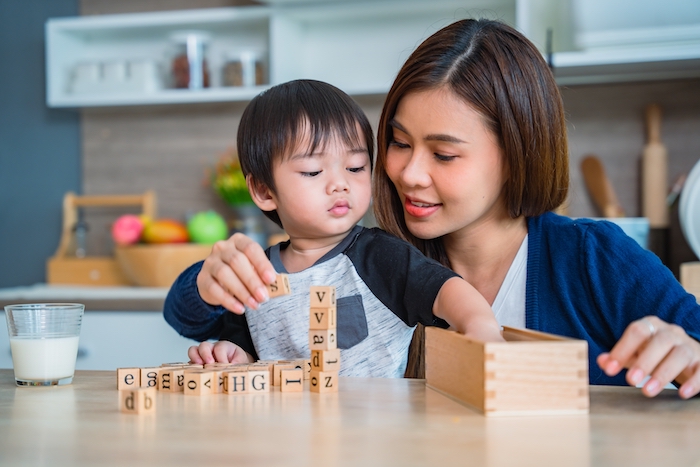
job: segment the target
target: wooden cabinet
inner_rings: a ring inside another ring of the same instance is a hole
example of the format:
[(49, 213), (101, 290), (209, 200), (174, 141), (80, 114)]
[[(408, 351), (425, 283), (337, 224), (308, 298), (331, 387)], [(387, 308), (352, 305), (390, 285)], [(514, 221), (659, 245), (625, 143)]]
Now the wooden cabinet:
[[(239, 7), (50, 19), (46, 24), (47, 76), (47, 104), (51, 107), (78, 107), (207, 102), (246, 101), (270, 85), (298, 78), (311, 78), (327, 81), (352, 94), (379, 94), (387, 92), (400, 66), (416, 46), (431, 33), (457, 19), (468, 17), (483, 17), (502, 20), (519, 28), (546, 54), (549, 50), (557, 79), (563, 84), (577, 84), (700, 76), (700, 40), (669, 41), (656, 45), (620, 45), (582, 50), (578, 44), (575, 0), (349, 0), (319, 2), (274, 2), (269, 6)], [(174, 45), (173, 34), (197, 30), (208, 37), (205, 55), (210, 76), (210, 87), (196, 90), (171, 88), (170, 72)], [(247, 86), (226, 86), (224, 74), (227, 64), (235, 63), (242, 54), (254, 54), (261, 69), (262, 82)]]

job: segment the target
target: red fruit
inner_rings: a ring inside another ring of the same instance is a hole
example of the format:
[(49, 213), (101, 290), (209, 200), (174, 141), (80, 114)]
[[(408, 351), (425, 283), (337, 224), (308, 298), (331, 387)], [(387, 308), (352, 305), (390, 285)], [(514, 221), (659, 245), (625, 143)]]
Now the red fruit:
[(144, 224), (141, 218), (135, 215), (127, 214), (119, 217), (114, 223), (112, 227), (112, 236), (116, 244), (121, 245), (126, 245), (138, 242), (141, 237), (142, 232), (144, 228)]
[(151, 222), (146, 225), (142, 233), (142, 240), (147, 243), (184, 243), (189, 241), (189, 237), (186, 226), (181, 222), (170, 219), (160, 219)]

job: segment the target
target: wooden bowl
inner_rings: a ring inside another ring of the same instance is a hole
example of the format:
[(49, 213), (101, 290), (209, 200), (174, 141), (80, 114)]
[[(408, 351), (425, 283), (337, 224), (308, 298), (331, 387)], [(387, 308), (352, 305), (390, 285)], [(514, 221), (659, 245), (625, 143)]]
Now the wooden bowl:
[(210, 253), (213, 246), (209, 245), (186, 243), (179, 244), (141, 244), (115, 247), (115, 257), (125, 276), (135, 285), (146, 287), (170, 287), (181, 272), (191, 265), (206, 258)]

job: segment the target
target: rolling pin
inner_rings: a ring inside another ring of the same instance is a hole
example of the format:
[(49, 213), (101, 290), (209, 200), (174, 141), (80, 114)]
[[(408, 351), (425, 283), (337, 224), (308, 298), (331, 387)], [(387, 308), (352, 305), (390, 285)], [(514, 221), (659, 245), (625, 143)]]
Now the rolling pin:
[(649, 218), (650, 228), (667, 228), (669, 224), (669, 212), (666, 200), (668, 195), (667, 166), (667, 151), (661, 140), (660, 132), (661, 122), (661, 108), (655, 104), (650, 104), (646, 110), (647, 143), (644, 147), (642, 157), (642, 216)]
[(585, 184), (595, 204), (598, 208), (603, 216), (608, 218), (615, 217), (624, 217), (624, 210), (621, 206), (611, 183), (605, 172), (604, 166), (597, 156), (588, 154), (582, 159), (581, 168)]

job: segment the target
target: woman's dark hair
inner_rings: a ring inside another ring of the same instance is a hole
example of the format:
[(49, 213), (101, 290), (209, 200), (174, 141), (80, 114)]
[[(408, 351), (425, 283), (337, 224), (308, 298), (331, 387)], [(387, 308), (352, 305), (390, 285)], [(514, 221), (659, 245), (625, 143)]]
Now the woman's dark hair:
[(391, 121), (402, 98), (410, 93), (446, 88), (482, 115), (487, 128), (496, 136), (503, 153), (507, 177), (504, 188), (506, 208), (511, 217), (535, 216), (554, 209), (564, 202), (568, 191), (569, 179), (566, 125), (561, 97), (553, 76), (541, 54), (532, 43), (516, 30), (498, 21), (468, 19), (455, 22), (437, 32), (423, 42), (410, 56), (399, 72), (387, 96), (379, 122), (377, 138), (377, 160), (373, 185), (375, 217), (381, 227), (415, 245), (428, 256), (450, 266), (441, 239), (420, 239), (412, 235), (406, 225), (401, 201), (393, 184), (386, 174), (387, 149), (392, 139)]
[[(392, 138), (391, 122), (401, 99), (411, 93), (445, 88), (480, 113), (486, 126), (495, 135), (503, 153), (506, 178), (504, 189), (505, 206), (511, 218), (536, 216), (556, 208), (566, 200), (569, 182), (568, 155), (565, 117), (561, 97), (553, 76), (541, 54), (532, 43), (516, 30), (498, 21), (466, 19), (458, 21), (438, 31), (419, 45), (400, 70), (387, 96), (379, 122), (377, 138), (377, 162), (373, 181), (374, 211), (379, 225), (389, 232), (412, 243), (428, 256), (450, 267), (442, 238), (420, 239), (411, 234), (407, 227), (400, 198), (386, 171), (387, 150)], [(423, 329), (419, 324), (411, 345), (406, 376), (424, 378), (424, 350)]]
[[(339, 138), (347, 144), (363, 143), (367, 147), (371, 168), (374, 156), (374, 138), (370, 123), (359, 105), (349, 96), (338, 88), (323, 82), (312, 80), (296, 80), (274, 86), (253, 98), (244, 111), (239, 125), (237, 137), (237, 150), (242, 170), (245, 176), (250, 174), (255, 184), (266, 187), (275, 193), (273, 166), (276, 161), (291, 153), (308, 135), (310, 139), (309, 153), (333, 138)], [(266, 216), (282, 227), (277, 211), (264, 212)]]

